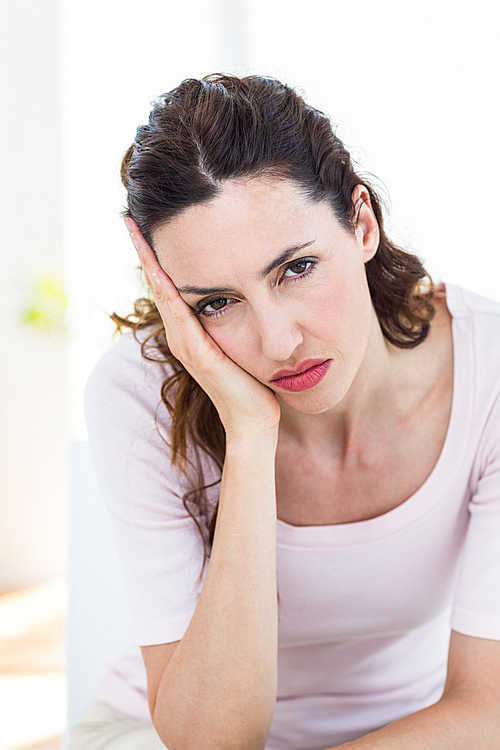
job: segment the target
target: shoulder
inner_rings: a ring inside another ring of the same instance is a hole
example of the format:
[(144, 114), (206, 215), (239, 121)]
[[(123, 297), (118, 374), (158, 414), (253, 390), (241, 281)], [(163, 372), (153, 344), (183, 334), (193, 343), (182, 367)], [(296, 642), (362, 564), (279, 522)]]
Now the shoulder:
[(461, 357), (463, 367), (467, 361), (477, 387), (484, 387), (492, 391), (500, 391), (500, 302), (488, 298), (453, 284), (446, 284), (446, 302), (453, 319), (453, 333), (456, 358)]
[[(102, 356), (92, 370), (86, 384), (84, 398), (86, 412), (104, 407), (108, 402), (116, 400), (121, 397), (138, 399), (142, 402), (158, 402), (162, 384), (168, 376), (173, 374), (173, 368), (163, 361), (153, 361), (144, 357), (140, 347), (147, 337), (149, 332), (145, 330), (140, 332), (136, 338), (130, 330), (122, 334)], [(153, 352), (151, 356), (158, 356)]]
[[(138, 440), (151, 444), (156, 441), (163, 452), (170, 436), (171, 420), (166, 406), (162, 399), (162, 385), (175, 371), (167, 362), (144, 358), (140, 347), (151, 331), (144, 329), (135, 337), (132, 332), (123, 333), (103, 355), (94, 367), (87, 381), (84, 393), (84, 409), (89, 439), (94, 456), (101, 451), (109, 455), (112, 443), (118, 450), (129, 450), (127, 446)], [(148, 349), (147, 356), (153, 358), (161, 356), (156, 349)]]
[(463, 433), (469, 436), (471, 446), (475, 445), (475, 468), (473, 475), (479, 477), (484, 474), (493, 459), (497, 463), (500, 452), (500, 303), (455, 285), (446, 284), (447, 303), (453, 318), (453, 341), (455, 368), (455, 388), (460, 399), (460, 411), (468, 415), (461, 427)]
[[(163, 361), (151, 361), (142, 356), (141, 345), (149, 332), (145, 329), (135, 339), (133, 332), (126, 332), (106, 351), (94, 367), (87, 381), (84, 396), (84, 405), (90, 450), (106, 503), (118, 514), (133, 517), (141, 507), (147, 519), (163, 517), (165, 492), (175, 499), (173, 512), (183, 514), (182, 508), (177, 508), (177, 501), (184, 493), (189, 483), (181, 470), (171, 465), (170, 442), (171, 420), (168, 410), (162, 399), (162, 385), (175, 370)], [(143, 491), (146, 482), (149, 489), (146, 497)], [(151, 356), (159, 354), (153, 350)]]
[(487, 326), (488, 322), (491, 326), (500, 325), (500, 302), (481, 295), (457, 285), (447, 283), (444, 285), (446, 292), (438, 290), (438, 295), (445, 294), (447, 304), (453, 318), (461, 318), (465, 317), (474, 318), (484, 317), (483, 323)]

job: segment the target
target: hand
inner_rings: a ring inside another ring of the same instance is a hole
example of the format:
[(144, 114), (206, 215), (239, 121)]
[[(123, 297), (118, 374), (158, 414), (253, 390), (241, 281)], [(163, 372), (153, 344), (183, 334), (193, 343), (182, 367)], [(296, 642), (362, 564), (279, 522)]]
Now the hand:
[(126, 216), (125, 223), (138, 254), (146, 279), (163, 322), (169, 349), (212, 400), (217, 410), (228, 437), (243, 437), (249, 432), (277, 432), (280, 418), (280, 408), (276, 397), (271, 390), (241, 368), (225, 354), (204, 329), (192, 310), (181, 297), (172, 281), (159, 264), (153, 251), (142, 235), (135, 221)]

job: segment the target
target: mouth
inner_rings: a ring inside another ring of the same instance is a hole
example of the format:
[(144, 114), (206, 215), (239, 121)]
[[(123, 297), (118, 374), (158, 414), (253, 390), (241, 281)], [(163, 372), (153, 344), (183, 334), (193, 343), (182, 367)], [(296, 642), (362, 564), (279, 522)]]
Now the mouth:
[(316, 385), (323, 379), (327, 372), (331, 363), (331, 359), (326, 360), (316, 359), (309, 359), (302, 362), (293, 370), (279, 370), (269, 382), (286, 391), (298, 392), (310, 389)]

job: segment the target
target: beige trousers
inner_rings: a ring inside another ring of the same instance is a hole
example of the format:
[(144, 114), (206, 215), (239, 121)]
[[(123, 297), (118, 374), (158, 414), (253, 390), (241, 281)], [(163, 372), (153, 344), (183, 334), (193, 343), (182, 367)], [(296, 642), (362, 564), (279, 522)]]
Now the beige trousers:
[(67, 750), (165, 750), (165, 746), (160, 739), (152, 723), (144, 722), (129, 716), (114, 708), (98, 701), (92, 701), (84, 711), (80, 720), (74, 727), (71, 733)]

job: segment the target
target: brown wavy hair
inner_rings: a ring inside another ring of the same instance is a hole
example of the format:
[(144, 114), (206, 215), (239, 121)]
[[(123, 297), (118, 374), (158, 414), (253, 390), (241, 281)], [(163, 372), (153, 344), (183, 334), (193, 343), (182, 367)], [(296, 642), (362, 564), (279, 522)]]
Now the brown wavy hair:
[[(351, 198), (354, 188), (361, 183), (366, 187), (381, 232), (378, 252), (365, 265), (370, 294), (384, 336), (397, 347), (414, 348), (426, 338), (434, 311), (432, 303), (433, 285), (419, 258), (399, 248), (389, 240), (384, 231), (381, 202), (372, 185), (355, 171), (350, 156), (324, 114), (308, 105), (296, 91), (275, 79), (256, 76), (241, 78), (218, 74), (199, 79), (189, 79), (155, 101), (147, 124), (138, 128), (134, 142), (126, 152), (121, 165), (121, 178), (127, 192), (127, 207), (123, 214), (132, 217), (153, 249), (155, 231), (191, 206), (215, 199), (225, 180), (264, 176), (293, 180), (311, 202), (327, 201), (340, 225), (349, 232), (355, 232), (358, 210)], [(204, 540), (205, 560), (214, 535), (217, 506), (210, 508), (207, 499), (207, 488), (200, 466), (188, 458), (190, 445), (205, 452), (222, 471), (225, 454), (225, 434), (217, 412), (210, 399), (169, 350), (161, 317), (152, 298), (140, 298), (135, 304), (134, 313), (126, 317), (111, 316), (119, 328), (132, 328), (136, 336), (141, 329), (150, 329), (141, 344), (142, 355), (147, 359), (168, 362), (173, 372), (162, 385), (161, 398), (171, 417), (171, 460), (186, 472), (195, 469), (193, 488), (183, 498), (185, 508), (193, 518)]]

